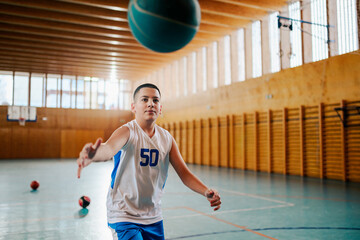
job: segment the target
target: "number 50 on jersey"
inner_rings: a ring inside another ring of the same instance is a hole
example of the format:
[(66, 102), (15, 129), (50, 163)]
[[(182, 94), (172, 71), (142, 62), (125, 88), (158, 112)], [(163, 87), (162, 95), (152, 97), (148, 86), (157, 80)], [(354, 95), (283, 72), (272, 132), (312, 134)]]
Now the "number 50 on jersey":
[(149, 165), (149, 166), (153, 167), (157, 165), (158, 164), (159, 152), (157, 149), (152, 149), (142, 148), (140, 153), (142, 161), (141, 160), (140, 165), (144, 167)]

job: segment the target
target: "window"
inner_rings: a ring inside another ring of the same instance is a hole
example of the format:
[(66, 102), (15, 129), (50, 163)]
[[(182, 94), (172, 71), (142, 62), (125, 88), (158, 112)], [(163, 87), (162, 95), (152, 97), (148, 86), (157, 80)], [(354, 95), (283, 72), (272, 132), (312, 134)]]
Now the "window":
[(99, 79), (98, 84), (98, 109), (105, 109), (105, 80), (103, 79)]
[(197, 57), (196, 52), (193, 52), (192, 55), (192, 93), (196, 93), (197, 89), (197, 75), (196, 77), (197, 73)]
[(72, 108), (76, 108), (76, 82), (77, 84), (76, 78), (73, 78), (71, 81), (71, 106)]
[(238, 81), (244, 81), (245, 79), (245, 42), (244, 29), (242, 28), (237, 31), (237, 36), (238, 60), (238, 68), (239, 76)]
[(218, 44), (219, 43), (215, 42), (212, 44), (213, 60), (212, 64), (213, 72), (213, 87), (216, 88), (218, 87)]
[(105, 102), (106, 104), (106, 109), (115, 110), (113, 109), (118, 109), (118, 99), (119, 85), (118, 80), (109, 80), (111, 81), (106, 81), (105, 85), (106, 93), (106, 98)]
[(31, 81), (30, 102), (30, 106), (38, 107), (42, 107), (43, 105), (43, 88), (44, 84), (43, 82), (45, 78), (46, 77), (42, 74), (32, 74), (31, 77)]
[(179, 71), (179, 61), (175, 61), (174, 65), (173, 66), (173, 70), (175, 83), (176, 89), (176, 97), (179, 97), (180, 95), (180, 88)]
[(68, 76), (63, 75), (51, 74), (32, 73), (30, 78), (30, 73), (15, 72), (15, 76), (11, 71), (0, 71), (0, 105), (10, 105), (27, 106), (56, 108), (99, 109), (126, 109), (130, 110), (131, 96), (131, 82), (128, 80), (117, 80), (109, 81), (94, 77)]
[(224, 37), (224, 52), (225, 76), (225, 85), (227, 85), (231, 84), (231, 63), (230, 44), (230, 36), (228, 35)]
[(123, 105), (124, 105), (123, 109), (126, 110), (130, 110), (131, 108), (131, 98), (132, 94), (131, 87), (132, 89), (131, 81), (127, 80), (122, 80), (123, 88), (123, 93), (122, 91), (123, 97)]
[(84, 78), (82, 77), (78, 77), (77, 82), (77, 87), (76, 104), (76, 108), (79, 109), (84, 109), (84, 101), (85, 97), (84, 90)]
[(98, 109), (98, 84), (99, 78), (92, 77), (90, 83), (91, 81), (91, 109)]
[(271, 72), (276, 72), (280, 71), (280, 66), (281, 68), (280, 61), (280, 31), (278, 27), (278, 20), (277, 16), (279, 15), (279, 12), (274, 12), (269, 15), (269, 43), (271, 67)]
[(342, 54), (354, 51), (359, 49), (358, 42), (358, 25), (356, 5), (356, 0), (337, 0), (337, 10), (338, 32), (338, 50), (339, 54)]
[(14, 84), (14, 105), (21, 106), (28, 106), (29, 88), (29, 73), (23, 73), (17, 72), (15, 73)]
[(311, 22), (316, 24), (311, 24), (312, 40), (312, 57), (313, 61), (318, 61), (323, 59), (328, 58), (328, 31), (326, 26), (327, 24), (327, 9), (326, 0), (311, 1)]
[(186, 90), (188, 90), (187, 77), (187, 57), (183, 57), (182, 62), (183, 60), (183, 70), (182, 68), (183, 80), (182, 78), (184, 88), (183, 91), (184, 96), (187, 96), (188, 95), (188, 91)]
[(62, 88), (61, 107), (64, 108), (70, 108), (71, 106), (71, 98), (70, 100), (71, 92), (71, 78), (66, 76), (63, 76), (62, 81)]
[(89, 77), (85, 77), (84, 80), (84, 104), (85, 102), (84, 108), (86, 109), (90, 109), (91, 105), (91, 78)]
[(0, 105), (12, 105), (13, 97), (13, 73), (11, 72), (0, 71)]
[(206, 91), (207, 89), (207, 51), (206, 47), (203, 47), (202, 50), (202, 77), (203, 77), (202, 81), (202, 85), (203, 91)]
[(56, 107), (59, 107), (57, 108), (61, 107), (61, 99), (62, 95), (61, 97), (62, 81), (62, 76), (59, 76), (57, 79), (57, 90), (56, 103)]
[[(292, 31), (290, 31), (290, 35), (291, 51), (289, 55), (290, 61), (290, 67), (294, 67), (299, 66), (302, 64), (302, 40), (301, 23), (298, 21), (292, 21)], [(298, 1), (289, 5), (289, 17), (296, 20), (300, 20), (301, 19), (300, 8), (300, 2)]]
[(252, 61), (253, 67), (253, 74), (252, 74), (254, 78), (258, 77), (262, 75), (262, 52), (261, 41), (261, 23), (260, 21), (256, 21), (252, 23), (252, 57), (253, 63)]
[(124, 92), (126, 85), (125, 87), (125, 82), (122, 80), (120, 80), (119, 83), (119, 92), (118, 96), (119, 100), (118, 98), (119, 104), (119, 109), (124, 109), (125, 104), (124, 103)]
[(56, 102), (57, 104), (57, 87), (58, 77), (54, 75), (48, 75), (47, 82), (47, 102), (47, 106), (45, 106), (51, 108), (55, 108), (57, 107)]

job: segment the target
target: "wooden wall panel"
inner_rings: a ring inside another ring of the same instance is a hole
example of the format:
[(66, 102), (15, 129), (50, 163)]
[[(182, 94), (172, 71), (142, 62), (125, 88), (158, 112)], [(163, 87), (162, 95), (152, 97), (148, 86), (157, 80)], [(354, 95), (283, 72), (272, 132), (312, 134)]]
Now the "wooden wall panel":
[(78, 131), (93, 132), (101, 132), (100, 136), (105, 142), (113, 131), (128, 121), (132, 120), (133, 116), (130, 111), (116, 111), (94, 110), (63, 109), (45, 108), (37, 108), (37, 122), (26, 122), (25, 127), (20, 127), (18, 122), (10, 122), (6, 120), (7, 110), (7, 106), (0, 106), (0, 115), (1, 117), (0, 134), (2, 146), (6, 146), (6, 151), (0, 154), (0, 159), (27, 158), (54, 158), (69, 157), (74, 158), (78, 157), (79, 151), (82, 148), (83, 142), (90, 142), (93, 136), (84, 134), (84, 140), (74, 137)]
[(257, 141), (258, 149), (258, 170), (260, 171), (267, 172), (269, 168), (268, 167), (269, 152), (268, 145), (268, 117), (268, 113), (266, 112), (260, 112), (258, 115), (258, 143)]
[(61, 138), (61, 142), (60, 157), (63, 158), (71, 158), (78, 157), (79, 153), (82, 149), (85, 144), (90, 142), (94, 144), (97, 139), (98, 138), (102, 138), (104, 141), (104, 131), (98, 130), (93, 131), (91, 130), (61, 130), (60, 132)]
[(195, 149), (194, 151), (195, 145), (195, 125), (194, 121), (189, 121), (187, 125), (188, 125), (187, 136), (187, 156), (188, 161), (186, 162), (193, 164), (195, 161), (194, 157), (195, 155)]
[(245, 117), (245, 169), (251, 170), (255, 170), (256, 168), (256, 156), (255, 133), (256, 133), (255, 128), (255, 114), (247, 114)]
[(283, 110), (275, 110), (277, 111), (272, 111), (271, 130), (271, 149), (272, 157), (271, 166), (272, 172), (277, 173), (284, 173), (284, 153), (283, 148), (284, 150), (283, 127), (283, 120), (282, 122), (283, 114)]
[[(63, 130), (60, 132), (61, 138), (61, 145), (60, 154), (61, 158), (70, 158), (79, 154), (79, 153), (82, 149), (81, 146), (79, 150), (77, 135), (77, 130)], [(88, 139), (88, 142), (92, 142), (94, 140)], [(86, 141), (84, 144), (87, 143)], [(74, 141), (75, 139), (76, 141), (76, 142)]]
[[(224, 167), (238, 168), (258, 171), (279, 173), (312, 177), (337, 179), (339, 180), (360, 182), (360, 114), (356, 108), (360, 106), (360, 101), (344, 101), (334, 104), (319, 104), (315, 106), (302, 106), (295, 108), (276, 110), (270, 110), (266, 112), (244, 113), (240, 115), (229, 115), (201, 120), (195, 120), (182, 125), (170, 123), (166, 125), (177, 125), (182, 128), (176, 131), (182, 145), (186, 145), (187, 155), (190, 163)], [(346, 112), (340, 113), (347, 126), (343, 125), (334, 108), (341, 106), (353, 107)]]
[(202, 121), (203, 130), (202, 133), (203, 144), (202, 153), (202, 161), (203, 165), (210, 165), (210, 156), (211, 154), (210, 139), (211, 132), (210, 127), (210, 119), (205, 119), (203, 120)]
[(12, 129), (10, 128), (0, 128), (0, 147), (1, 145), (4, 150), (0, 151), (0, 159), (7, 159), (11, 158), (11, 152), (12, 154), (11, 148), (13, 140), (12, 139)]
[(220, 149), (219, 158), (219, 165), (222, 167), (229, 167), (230, 156), (229, 151), (229, 141), (230, 143), (229, 134), (229, 121), (228, 116), (224, 116), (219, 118), (219, 145)]
[(243, 148), (244, 143), (243, 132), (243, 123), (242, 125), (243, 120), (242, 115), (235, 115), (234, 118), (234, 167), (237, 168), (242, 168), (243, 166), (244, 146)]
[(341, 122), (333, 108), (340, 107), (340, 103), (336, 104), (324, 104), (324, 119), (323, 126), (324, 138), (323, 143), (324, 141), (324, 177), (328, 178), (341, 180), (343, 178), (342, 167), (342, 156), (341, 151), (342, 153), (341, 138)]
[[(347, 168), (347, 178), (352, 181), (360, 182), (360, 114), (358, 114), (357, 110), (353, 109), (348, 111), (348, 115), (346, 123), (348, 126), (345, 131), (346, 137)], [(355, 106), (360, 106), (360, 101), (352, 101), (346, 103), (348, 107)]]
[(319, 110), (318, 106), (312, 106), (308, 107), (305, 107), (304, 116), (304, 175), (312, 177), (320, 177), (320, 147), (319, 140), (320, 142), (319, 135)]
[(199, 165), (202, 164), (203, 154), (203, 144), (204, 140), (202, 137), (203, 128), (202, 125), (202, 120), (195, 120), (195, 126), (194, 135), (195, 141), (194, 148), (195, 156), (194, 163)]
[[(29, 130), (26, 128), (14, 128), (12, 131), (13, 138), (14, 142), (13, 142), (11, 150), (12, 154), (12, 158), (26, 158), (29, 156), (27, 155), (30, 149), (29, 144), (30, 139), (29, 134)], [(31, 155), (30, 158), (32, 158)]]
[(287, 173), (293, 175), (299, 175), (301, 174), (300, 165), (300, 157), (301, 153), (300, 144), (300, 125), (299, 112), (299, 108), (296, 108), (292, 109), (288, 109), (287, 128), (287, 137), (286, 135), (287, 141), (287, 148), (286, 152), (287, 156)]
[[(61, 149), (60, 143), (61, 145), (60, 138), (60, 130), (58, 129), (33, 129), (33, 131), (36, 131), (38, 135), (39, 136), (37, 140), (38, 142), (38, 146), (46, 146), (41, 149), (41, 150), (39, 154), (39, 157), (35, 156), (33, 157), (40, 158), (59, 158), (60, 156), (60, 147)], [(78, 152), (76, 156), (73, 157), (77, 157), (79, 153)]]
[(215, 117), (217, 118), (211, 118), (210, 121), (210, 149), (211, 147), (210, 162), (211, 166), (219, 166), (219, 158), (220, 150), (219, 152), (220, 147), (220, 143), (219, 124), (219, 118)]
[(175, 123), (170, 123), (169, 126), (169, 132), (173, 137), (176, 141), (175, 136), (175, 130), (176, 126)]
[(181, 138), (181, 124), (182, 123), (178, 122), (174, 124), (174, 134), (173, 136), (178, 146), (180, 152), (182, 151)]
[(183, 122), (180, 122), (179, 126), (180, 128), (180, 138), (179, 138), (181, 143), (180, 146), (181, 146), (180, 151), (182, 155), (184, 160), (188, 163), (189, 162), (188, 155), (188, 126), (187, 121)]

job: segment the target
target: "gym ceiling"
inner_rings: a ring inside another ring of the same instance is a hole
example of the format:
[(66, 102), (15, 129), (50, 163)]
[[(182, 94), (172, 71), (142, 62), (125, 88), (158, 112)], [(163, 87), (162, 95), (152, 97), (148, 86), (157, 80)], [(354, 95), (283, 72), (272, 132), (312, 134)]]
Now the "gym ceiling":
[(146, 49), (139, 44), (132, 35), (129, 28), (127, 18), (128, 0), (0, 0), (0, 70), (69, 75), (87, 76), (108, 78), (112, 69), (116, 68), (118, 79), (138, 80), (163, 66), (219, 39), (241, 27), (245, 27), (253, 21), (259, 20), (273, 11), (278, 11), (286, 5), (289, 0), (199, 0), (201, 11), (201, 24), (198, 32), (192, 41), (184, 48), (176, 52), (164, 54), (156, 53)]

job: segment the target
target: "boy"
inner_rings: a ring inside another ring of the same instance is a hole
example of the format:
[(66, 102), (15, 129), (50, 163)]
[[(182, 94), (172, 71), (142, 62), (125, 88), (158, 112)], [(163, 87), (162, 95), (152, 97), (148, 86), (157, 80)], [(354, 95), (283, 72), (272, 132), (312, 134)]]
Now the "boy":
[(103, 143), (101, 139), (97, 139), (95, 144), (89, 143), (84, 146), (77, 160), (78, 168), (78, 177), (80, 178), (81, 170), (92, 162), (106, 161), (114, 157), (114, 166), (107, 198), (107, 212), (108, 224), (113, 234), (114, 239), (136, 240), (147, 239), (164, 239), (164, 233), (160, 201), (167, 176), (169, 163), (173, 166), (176, 172), (184, 184), (194, 191), (205, 196), (214, 210), (218, 210), (221, 204), (220, 197), (216, 190), (209, 189), (194, 175), (190, 171), (183, 160), (175, 141), (168, 131), (156, 125), (155, 121), (161, 113), (160, 92), (155, 85), (147, 83), (141, 85), (134, 91), (131, 109), (135, 115), (135, 119), (115, 130), (107, 142)]

